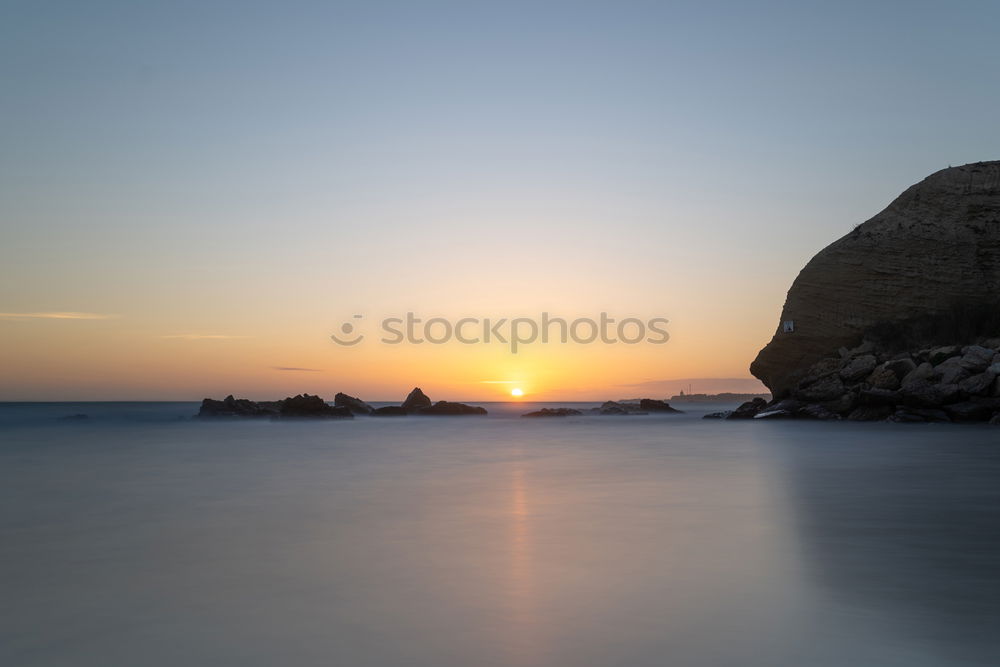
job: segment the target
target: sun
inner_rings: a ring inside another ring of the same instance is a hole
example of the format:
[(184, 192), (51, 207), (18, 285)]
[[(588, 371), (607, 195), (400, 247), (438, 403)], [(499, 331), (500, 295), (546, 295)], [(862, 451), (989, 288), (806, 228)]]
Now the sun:
[(518, 388), (512, 388), (510, 394), (511, 392), (511, 396), (515, 397), (519, 397), (523, 396), (524, 393), (522, 389)]

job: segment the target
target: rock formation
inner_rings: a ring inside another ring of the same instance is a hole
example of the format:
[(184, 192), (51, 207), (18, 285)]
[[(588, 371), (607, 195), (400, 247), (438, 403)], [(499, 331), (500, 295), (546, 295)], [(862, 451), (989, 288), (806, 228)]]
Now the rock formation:
[(376, 417), (393, 416), (406, 416), (408, 413), (402, 406), (384, 406), (372, 410), (371, 415)]
[(579, 410), (571, 408), (559, 407), (561, 408), (543, 408), (540, 410), (523, 414), (522, 417), (534, 418), (557, 417), (578, 416), (584, 414)]
[(637, 403), (606, 401), (599, 407), (592, 408), (590, 412), (595, 414), (606, 415), (645, 415), (649, 413), (640, 409)]
[[(939, 171), (906, 190), (881, 212), (820, 252), (804, 267), (790, 288), (775, 335), (750, 366), (751, 372), (768, 386), (777, 400), (796, 392), (807, 370), (826, 357), (835, 356), (839, 348), (855, 348), (867, 337), (877, 341), (880, 330), (908, 341), (911, 353), (917, 344), (966, 344), (975, 336), (998, 335), (1000, 331), (983, 331), (982, 321), (995, 327), (1000, 299), (1000, 161), (971, 164)], [(854, 354), (849, 363), (802, 389), (803, 399), (812, 402), (830, 401), (844, 394), (844, 386), (870, 377), (873, 387), (891, 390), (898, 368), (887, 369), (871, 378), (877, 359), (869, 354)], [(938, 328), (918, 325), (938, 317)], [(920, 360), (937, 367), (939, 359)], [(993, 313), (993, 319), (983, 319), (983, 312)]]
[(312, 418), (316, 417), (323, 418), (350, 418), (354, 416), (348, 408), (340, 406), (331, 406), (318, 396), (305, 394), (294, 396), (280, 401), (280, 417), (285, 418), (296, 418), (303, 417)]
[(368, 414), (372, 413), (373, 409), (370, 405), (363, 401), (359, 398), (348, 395), (342, 392), (338, 392), (334, 398), (334, 405), (338, 407), (343, 407), (349, 410), (354, 414)]
[(668, 402), (655, 399), (644, 398), (639, 400), (639, 409), (643, 411), (670, 413), (683, 413), (683, 411), (671, 407)]
[(415, 412), (423, 408), (431, 407), (432, 403), (430, 399), (422, 391), (419, 387), (415, 387), (406, 398), (402, 404), (402, 408), (409, 412)]
[(1000, 337), (961, 347), (950, 345), (892, 354), (881, 351), (868, 343), (819, 360), (798, 374), (800, 378), (787, 397), (768, 403), (762, 399), (746, 402), (730, 413), (715, 413), (706, 417), (734, 419), (770, 419), (788, 417), (819, 419), (846, 419), (854, 421), (937, 422), (962, 421), (983, 421), (1000, 422)]
[(260, 417), (283, 418), (314, 417), (329, 418), (352, 418), (352, 414), (347, 408), (331, 406), (318, 396), (303, 394), (277, 401), (257, 402), (246, 399), (235, 399), (231, 394), (221, 401), (208, 398), (204, 399), (197, 416), (203, 418), (228, 417)]
[(473, 406), (457, 402), (439, 401), (431, 406), (420, 408), (416, 414), (427, 416), (448, 416), (471, 415), (486, 415), (487, 411), (483, 407)]
[(441, 416), (476, 415), (486, 415), (487, 411), (483, 407), (472, 406), (457, 402), (443, 401), (432, 403), (431, 399), (424, 394), (420, 388), (416, 387), (408, 395), (401, 406), (389, 406), (376, 409), (370, 414), (374, 416), (398, 416), (402, 415)]

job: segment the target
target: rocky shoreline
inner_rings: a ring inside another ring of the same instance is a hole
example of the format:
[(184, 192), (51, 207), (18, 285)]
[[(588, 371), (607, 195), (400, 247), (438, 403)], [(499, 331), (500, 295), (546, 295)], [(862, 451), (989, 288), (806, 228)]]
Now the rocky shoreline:
[(708, 414), (704, 418), (747, 419), (769, 419), (792, 418), (830, 420), (912, 422), (987, 422), (1000, 425), (1000, 339), (992, 338), (964, 346), (952, 345), (930, 347), (910, 352), (893, 353), (880, 350), (874, 342), (866, 341), (851, 350), (842, 348), (836, 355), (824, 358), (810, 365), (788, 396), (768, 402), (759, 398), (744, 403), (735, 410)]

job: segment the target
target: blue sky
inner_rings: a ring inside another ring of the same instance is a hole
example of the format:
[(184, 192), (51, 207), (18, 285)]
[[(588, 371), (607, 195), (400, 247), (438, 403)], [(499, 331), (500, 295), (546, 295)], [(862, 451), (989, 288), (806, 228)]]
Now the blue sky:
[[(739, 334), (738, 356), (717, 372), (729, 377), (746, 371), (741, 359), (767, 341), (788, 285), (809, 256), (882, 208), (906, 187), (943, 166), (1000, 157), (1000, 51), (995, 47), (1000, 4), (984, 2), (781, 3), (549, 2), (33, 2), (0, 3), (0, 206), (5, 238), (0, 251), (0, 312), (108, 311), (153, 330), (251, 329), (285, 319), (307, 327), (327, 313), (381, 308), (457, 310), (565, 305), (582, 312), (616, 305), (655, 314), (667, 309), (680, 334), (704, 338), (726, 329)], [(303, 283), (331, 297), (283, 307), (282, 297)], [(237, 306), (229, 296), (251, 284), (259, 285), (259, 302)], [(655, 296), (636, 297), (636, 285), (656, 286)]]

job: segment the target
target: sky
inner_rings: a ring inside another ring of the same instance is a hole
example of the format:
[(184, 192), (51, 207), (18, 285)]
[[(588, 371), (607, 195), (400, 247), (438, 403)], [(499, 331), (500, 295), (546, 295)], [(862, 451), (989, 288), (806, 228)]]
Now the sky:
[[(773, 335), (787, 288), (809, 257), (885, 207), (904, 188), (949, 165), (1000, 158), (1000, 50), (996, 49), (997, 2), (434, 2), (63, 2), (0, 0), (0, 400), (193, 400), (228, 393), (264, 400), (305, 391), (329, 397), (339, 390), (371, 400), (398, 400), (418, 384), (434, 399), (501, 400), (516, 385), (534, 400), (599, 400), (632, 396), (639, 388), (659, 398), (687, 381), (697, 391), (747, 390), (748, 364)], [(530, 344), (515, 353), (502, 344), (388, 345), (377, 340), (377, 322), (411, 312), (426, 318), (599, 317), (668, 318), (666, 344)], [(329, 338), (347, 321), (366, 337), (356, 346), (339, 346)]]

